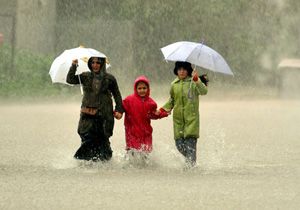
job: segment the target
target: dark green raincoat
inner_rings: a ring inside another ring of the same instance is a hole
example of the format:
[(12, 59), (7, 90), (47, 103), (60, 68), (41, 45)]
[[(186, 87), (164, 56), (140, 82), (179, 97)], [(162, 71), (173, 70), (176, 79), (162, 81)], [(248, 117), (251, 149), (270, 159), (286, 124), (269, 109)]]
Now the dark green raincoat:
[[(114, 110), (123, 114), (122, 99), (116, 80), (114, 76), (106, 72), (105, 58), (98, 58), (98, 62), (102, 61), (101, 69), (99, 73), (95, 73), (91, 70), (90, 72), (85, 72), (79, 75), (75, 75), (77, 66), (75, 64), (71, 66), (67, 76), (67, 82), (71, 84), (82, 84), (83, 88), (83, 96), (81, 108), (81, 113), (78, 128), (78, 133), (81, 138), (81, 145), (75, 154), (74, 157), (78, 159), (89, 160), (100, 160), (104, 161), (109, 160), (112, 156), (112, 151), (110, 145), (109, 138), (113, 133), (114, 122), (112, 97), (113, 97), (116, 105)], [(91, 65), (92, 57), (88, 62), (89, 69), (91, 69)], [(92, 110), (92, 112), (87, 112), (83, 110)]]
[[(80, 74), (80, 78), (83, 89), (83, 96), (82, 103), (81, 107), (90, 107), (99, 109), (97, 114), (100, 114), (105, 121), (104, 131), (106, 136), (108, 137), (112, 136), (113, 132), (114, 123), (113, 108), (113, 104), (112, 97), (113, 95), (116, 105), (114, 110), (123, 114), (122, 99), (118, 86), (117, 82), (114, 76), (106, 72), (106, 67), (104, 64), (101, 68), (99, 76), (92, 72), (85, 72)], [(76, 69), (77, 69), (76, 65), (72, 65), (67, 76), (67, 82), (71, 84), (79, 84), (79, 80), (78, 75), (75, 75)], [(87, 126), (83, 124), (79, 124), (78, 131), (82, 133)]]

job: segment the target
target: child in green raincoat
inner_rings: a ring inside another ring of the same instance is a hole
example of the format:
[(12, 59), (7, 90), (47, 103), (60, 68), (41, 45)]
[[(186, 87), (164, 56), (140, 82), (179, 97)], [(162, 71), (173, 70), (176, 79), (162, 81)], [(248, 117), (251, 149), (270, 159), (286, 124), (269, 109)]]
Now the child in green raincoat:
[(174, 137), (176, 146), (178, 150), (185, 158), (188, 167), (194, 166), (196, 162), (196, 150), (197, 140), (199, 137), (199, 95), (206, 95), (208, 90), (207, 89), (207, 83), (208, 81), (206, 75), (202, 75), (199, 80), (198, 73), (192, 69), (191, 63), (178, 61), (175, 63), (174, 74), (178, 76), (171, 84), (170, 97), (168, 101), (160, 110), (163, 112), (171, 112), (173, 109), (173, 121)]

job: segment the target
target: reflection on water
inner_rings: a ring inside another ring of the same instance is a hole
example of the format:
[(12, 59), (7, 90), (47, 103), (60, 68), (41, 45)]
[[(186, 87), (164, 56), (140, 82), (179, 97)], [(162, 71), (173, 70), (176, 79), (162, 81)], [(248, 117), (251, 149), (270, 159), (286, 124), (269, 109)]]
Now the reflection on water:
[(81, 162), (71, 158), (81, 142), (76, 132), (78, 120), (78, 104), (68, 104), (2, 105), (0, 111), (1, 154), (0, 165), (0, 209), (81, 209), (85, 208), (96, 209), (195, 209), (298, 209), (300, 204), (297, 194), (299, 194), (300, 150), (300, 134), (298, 130), (300, 123), (300, 101), (257, 100), (259, 101), (201, 102), (201, 137), (198, 143), (198, 165), (190, 171), (184, 168), (184, 160), (177, 150), (174, 143), (171, 118), (152, 121), (154, 150), (146, 164), (130, 162), (126, 159), (123, 121), (117, 121), (114, 133), (111, 141), (114, 152), (112, 161), (107, 163)]

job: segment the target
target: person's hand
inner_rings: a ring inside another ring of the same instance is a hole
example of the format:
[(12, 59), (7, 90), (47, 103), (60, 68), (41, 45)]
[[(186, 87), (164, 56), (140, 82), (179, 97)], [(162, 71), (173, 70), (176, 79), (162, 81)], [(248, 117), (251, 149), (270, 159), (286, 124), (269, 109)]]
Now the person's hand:
[(159, 116), (161, 112), (159, 111), (161, 110), (155, 110), (153, 113), (154, 115)]
[(160, 113), (158, 115), (161, 117), (166, 117), (172, 113), (166, 111), (165, 109), (161, 108), (158, 110), (156, 110)]
[(72, 65), (76, 65), (77, 67), (78, 63), (78, 59), (74, 59), (73, 61), (72, 59)]
[(118, 120), (120, 120), (122, 118), (123, 114), (119, 112), (115, 111), (114, 113), (114, 117)]
[(193, 81), (197, 82), (199, 78), (199, 77), (198, 73), (196, 69), (194, 69), (192, 73), (192, 75)]
[(205, 84), (205, 86), (209, 86), (208, 85), (209, 80), (207, 74), (204, 74), (199, 77), (201, 81), (201, 82)]

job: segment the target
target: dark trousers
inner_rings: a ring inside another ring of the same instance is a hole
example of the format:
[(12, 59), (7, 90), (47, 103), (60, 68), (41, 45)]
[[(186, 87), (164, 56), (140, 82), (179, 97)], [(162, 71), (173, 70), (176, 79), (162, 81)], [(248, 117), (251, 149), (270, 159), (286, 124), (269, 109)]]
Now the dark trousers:
[(110, 160), (112, 156), (112, 150), (110, 146), (109, 137), (105, 136), (104, 127), (105, 124), (103, 119), (99, 116), (95, 117), (82, 114), (79, 123), (78, 129), (78, 133), (81, 138), (81, 143), (82, 141), (80, 148), (76, 152), (74, 156), (77, 159), (88, 160), (99, 161), (97, 160), (105, 161)]
[(176, 146), (178, 151), (185, 157), (186, 161), (186, 163), (190, 166), (194, 166), (196, 162), (196, 155), (197, 139), (195, 138), (179, 138), (181, 139), (176, 139)]

